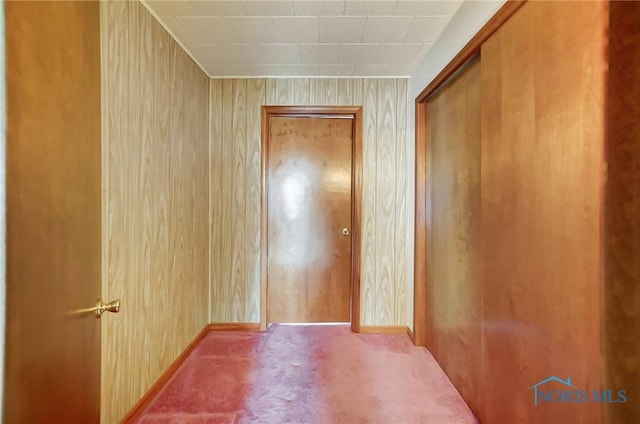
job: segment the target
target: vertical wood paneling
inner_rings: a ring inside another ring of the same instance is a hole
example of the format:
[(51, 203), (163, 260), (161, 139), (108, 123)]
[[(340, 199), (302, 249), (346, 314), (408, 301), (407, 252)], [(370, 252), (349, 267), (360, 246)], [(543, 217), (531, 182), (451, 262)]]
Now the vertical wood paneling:
[(360, 79), (351, 79), (352, 89), (351, 98), (346, 101), (352, 100), (350, 101), (355, 105), (364, 105), (364, 81), (366, 80)]
[(246, 258), (247, 278), (245, 282), (246, 292), (244, 322), (259, 322), (260, 318), (260, 221), (261, 195), (261, 107), (265, 102), (265, 84), (264, 79), (252, 79), (247, 81), (247, 152), (246, 171), (247, 175), (246, 186), (246, 202), (245, 206), (246, 212)]
[(342, 105), (347, 105), (349, 101), (353, 101), (353, 87), (354, 83), (353, 79), (347, 79), (345, 78), (337, 80), (337, 103), (335, 104)]
[(231, 140), (233, 158), (230, 162), (232, 169), (232, 203), (234, 212), (231, 217), (232, 243), (228, 245), (231, 251), (231, 303), (234, 316), (234, 321), (239, 320), (245, 315), (244, 302), (247, 296), (246, 290), (246, 268), (245, 255), (246, 249), (245, 238), (246, 206), (245, 181), (246, 169), (245, 165), (246, 137), (246, 79), (232, 80), (233, 89), (232, 102), (234, 106), (232, 110), (231, 124), (232, 128)]
[[(219, 321), (232, 321), (236, 319), (233, 309), (233, 292), (232, 277), (233, 267), (231, 266), (233, 254), (232, 246), (235, 237), (232, 230), (234, 210), (233, 205), (233, 162), (232, 125), (233, 111), (229, 106), (233, 104), (233, 80), (225, 79), (223, 83), (223, 104), (227, 113), (222, 114), (222, 131), (219, 136), (222, 147), (222, 187), (221, 206), (223, 211), (222, 216), (222, 235), (220, 244), (222, 252), (222, 281), (225, 281), (221, 295), (223, 300), (220, 313), (224, 318)], [(210, 113), (217, 113), (216, 110)], [(216, 316), (211, 318), (215, 320)]]
[(322, 90), (320, 100), (321, 104), (326, 105), (332, 106), (337, 105), (337, 80), (332, 78), (332, 79), (327, 78), (325, 79), (321, 79), (321, 88)]
[[(212, 265), (222, 269), (211, 269), (212, 282), (211, 319), (215, 322), (237, 321), (246, 322), (258, 322), (260, 314), (259, 308), (260, 292), (259, 275), (260, 265), (259, 225), (260, 219), (260, 111), (262, 105), (363, 105), (363, 145), (364, 157), (362, 230), (363, 236), (361, 278), (361, 317), (363, 325), (406, 325), (406, 302), (404, 298), (406, 289), (406, 189), (405, 185), (406, 153), (406, 80), (345, 79), (250, 79), (246, 80), (214, 80), (211, 86), (224, 85), (222, 99), (218, 91), (211, 90), (211, 150), (221, 158), (211, 158), (212, 175), (219, 175), (221, 191), (219, 203), (211, 205), (212, 221), (220, 222), (219, 228), (211, 233), (213, 246), (223, 251), (215, 256)], [(234, 256), (244, 258), (245, 270), (242, 282), (233, 275)], [(244, 243), (234, 243), (234, 223), (236, 219), (244, 220)], [(235, 93), (239, 84), (244, 86), (245, 102), (229, 93)], [(231, 295), (235, 287), (241, 285), (243, 300), (237, 301)], [(244, 175), (238, 176), (233, 164), (243, 164)], [(232, 126), (241, 137), (235, 138), (232, 146), (225, 142), (232, 139)], [(216, 202), (216, 192), (212, 189), (211, 202)], [(246, 127), (241, 131), (238, 127), (239, 118)], [(243, 152), (243, 160), (239, 162), (238, 153)], [(377, 279), (377, 268), (384, 279)], [(383, 151), (386, 157), (378, 157)], [(244, 146), (234, 146), (239, 142)]]
[(311, 105), (323, 105), (322, 100), (322, 79), (316, 79), (311, 79), (310, 84), (310, 96), (309, 100)]
[(310, 80), (306, 78), (298, 78), (294, 80), (295, 100), (295, 105), (305, 105), (310, 104)]
[(103, 320), (102, 349), (102, 403), (101, 422), (108, 423), (117, 422), (182, 351), (207, 322), (208, 310), (205, 299), (208, 294), (209, 255), (208, 224), (209, 193), (218, 193), (209, 187), (208, 96), (209, 79), (138, 2), (103, 2), (102, 7), (103, 120), (106, 126), (103, 135), (105, 176), (103, 198), (106, 215), (103, 226), (105, 248), (103, 294), (107, 299), (122, 298), (121, 313)]
[[(403, 265), (408, 263), (406, 244), (407, 234), (407, 199), (405, 194), (407, 183), (407, 138), (406, 130), (407, 122), (407, 102), (401, 100), (408, 97), (408, 80), (404, 79), (395, 80), (396, 88), (396, 95), (394, 99), (396, 131), (395, 142), (395, 169), (396, 173), (395, 184), (395, 202), (393, 206), (394, 210), (395, 231), (393, 244), (395, 251), (393, 282), (403, 281), (407, 282), (407, 267)], [(407, 319), (406, 310), (407, 301), (406, 297), (407, 289), (405, 285), (393, 284), (394, 294), (393, 323), (402, 322)], [(397, 164), (406, 164), (403, 168)]]
[[(210, 84), (210, 102), (209, 106), (210, 132), (211, 136), (210, 140), (209, 173), (210, 204), (209, 208), (210, 224), (210, 250), (211, 258), (210, 281), (221, 281), (223, 277), (222, 244), (222, 213), (223, 209), (222, 202), (223, 162), (221, 137), (223, 115), (215, 111), (222, 110), (224, 104), (223, 97), (223, 85), (221, 79), (211, 79)], [(224, 316), (223, 312), (218, 309), (223, 306), (223, 302), (211, 304), (210, 321), (217, 321), (219, 317)], [(223, 286), (210, 284), (210, 299), (220, 299), (223, 295)]]
[(394, 292), (393, 287), (395, 255), (395, 248), (394, 241), (396, 197), (395, 187), (396, 171), (395, 167), (396, 145), (396, 91), (395, 80), (378, 80), (377, 92), (376, 149), (376, 188), (375, 216), (376, 224), (376, 269), (375, 294), (377, 311), (376, 319), (384, 325), (391, 325), (393, 321)]
[(378, 304), (376, 294), (376, 283), (377, 279), (376, 268), (377, 251), (376, 246), (376, 192), (378, 176), (376, 172), (377, 142), (377, 82), (371, 78), (363, 81), (363, 98), (365, 106), (363, 112), (363, 168), (362, 221), (362, 239), (361, 296), (362, 302), (361, 307), (362, 325), (370, 325), (374, 322), (382, 323), (384, 321), (377, 321), (378, 313)]

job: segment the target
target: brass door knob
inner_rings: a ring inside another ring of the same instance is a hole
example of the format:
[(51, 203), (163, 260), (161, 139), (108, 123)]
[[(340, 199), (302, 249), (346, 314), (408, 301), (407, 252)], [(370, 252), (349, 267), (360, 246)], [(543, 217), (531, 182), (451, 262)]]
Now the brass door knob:
[(120, 299), (108, 303), (104, 303), (102, 299), (98, 299), (98, 302), (95, 308), (96, 319), (100, 319), (103, 313), (105, 312), (118, 313), (120, 309)]
[(343, 228), (342, 232), (343, 236), (348, 236), (350, 234), (350, 230), (349, 229), (345, 227), (346, 228)]

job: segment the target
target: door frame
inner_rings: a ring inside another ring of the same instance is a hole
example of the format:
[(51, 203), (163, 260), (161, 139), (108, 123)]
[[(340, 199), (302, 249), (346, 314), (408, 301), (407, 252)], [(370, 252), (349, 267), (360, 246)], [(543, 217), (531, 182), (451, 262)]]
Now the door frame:
[(269, 248), (268, 237), (269, 160), (270, 152), (270, 117), (296, 117), (325, 118), (334, 117), (351, 119), (352, 123), (351, 212), (351, 293), (350, 306), (351, 328), (353, 332), (360, 332), (360, 263), (361, 239), (362, 175), (362, 106), (262, 106), (261, 161), (261, 223), (260, 242), (261, 250), (260, 307), (260, 330), (266, 330), (269, 304), (268, 303), (269, 284), (268, 279)]

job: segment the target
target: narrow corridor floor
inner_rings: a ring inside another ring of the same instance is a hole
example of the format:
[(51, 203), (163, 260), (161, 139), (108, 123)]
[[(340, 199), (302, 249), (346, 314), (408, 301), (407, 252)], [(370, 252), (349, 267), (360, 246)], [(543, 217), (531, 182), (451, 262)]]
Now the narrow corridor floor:
[(157, 396), (134, 422), (140, 424), (166, 424), (170, 423), (201, 424), (261, 423), (268, 424), (300, 423), (309, 424), (358, 423), (401, 424), (405, 423), (462, 424), (479, 422), (428, 351), (414, 346), (405, 334), (353, 334), (347, 325), (294, 326), (273, 324), (268, 332), (209, 332)]

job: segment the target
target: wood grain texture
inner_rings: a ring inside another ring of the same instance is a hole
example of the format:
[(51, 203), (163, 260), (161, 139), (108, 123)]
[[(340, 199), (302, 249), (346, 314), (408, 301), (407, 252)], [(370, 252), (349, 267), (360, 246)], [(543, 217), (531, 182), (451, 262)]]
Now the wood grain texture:
[[(246, 287), (247, 298), (245, 315), (247, 322), (260, 322), (261, 289), (260, 284), (260, 230), (261, 226), (260, 215), (247, 212), (246, 217), (247, 228), (246, 259), (247, 274)], [(261, 127), (256, 125), (248, 125), (247, 142), (247, 151), (248, 159), (246, 163), (247, 180), (245, 189), (247, 197), (246, 204), (247, 211), (260, 210), (262, 189), (261, 182)], [(265, 99), (264, 87), (266, 82), (262, 79), (252, 79), (248, 81), (247, 96), (247, 105), (264, 104)], [(247, 107), (247, 122), (260, 122), (262, 113), (261, 108)]]
[[(534, 406), (530, 386), (552, 375), (571, 378), (576, 387), (589, 391), (602, 389), (601, 327), (602, 215), (604, 168), (603, 152), (605, 51), (608, 4), (603, 2), (528, 2), (482, 46), (481, 255), (482, 347), (479, 366), (482, 385), (473, 392), (469, 404), (482, 406), (476, 412), (482, 422), (517, 422), (521, 423), (572, 422), (596, 423), (602, 421), (602, 405), (594, 402), (580, 404), (550, 403)], [(507, 404), (503, 393), (514, 393)]]
[(480, 246), (480, 102), (481, 98), (480, 63), (475, 59), (451, 82), (426, 103), (426, 112), (431, 166), (430, 177), (426, 182), (431, 196), (430, 218), (426, 230), (429, 235), (429, 244), (425, 247), (430, 260), (419, 259), (428, 264), (426, 277), (425, 336), (426, 345), (473, 410), (477, 410), (481, 406), (475, 402), (478, 389), (479, 368), (468, 365), (475, 362), (480, 348), (480, 280), (479, 276)]
[(333, 118), (276, 116), (270, 115), (268, 133), (263, 135), (263, 148), (268, 149), (268, 172), (266, 189), (268, 193), (268, 252), (263, 252), (268, 258), (268, 301), (267, 322), (350, 322), (352, 254), (351, 236), (342, 235), (342, 228), (352, 228), (352, 187), (353, 119)]
[[(395, 248), (394, 269), (393, 281), (404, 281), (404, 285), (393, 284), (393, 317), (391, 322), (396, 323), (406, 322), (407, 318), (407, 276), (407, 256), (408, 252), (406, 239), (409, 231), (407, 223), (407, 196), (399, 194), (405, 191), (408, 183), (406, 170), (408, 166), (407, 145), (407, 122), (408, 118), (407, 107), (407, 101), (398, 101), (397, 98), (408, 92), (408, 80), (399, 78), (396, 82), (396, 97), (393, 101), (395, 109), (395, 161), (394, 165), (395, 171), (395, 200), (392, 208), (394, 216), (394, 239), (392, 244)], [(401, 167), (396, 165), (399, 163), (406, 164)]]
[[(395, 251), (397, 247), (394, 243), (396, 195), (395, 187), (396, 171), (395, 167), (396, 127), (395, 81), (386, 80), (377, 86), (376, 100), (376, 118), (375, 197), (374, 215), (376, 219), (376, 242), (375, 246), (376, 256), (375, 262), (376, 276), (374, 287), (377, 299), (374, 306), (376, 320), (387, 325), (393, 323), (394, 305), (395, 303), (393, 281), (395, 274)], [(394, 249), (388, 247), (393, 245)]]
[(362, 204), (362, 245), (361, 260), (362, 264), (361, 275), (361, 318), (362, 324), (370, 325), (377, 324), (383, 324), (384, 320), (377, 320), (377, 308), (376, 295), (378, 287), (376, 269), (376, 229), (375, 225), (376, 203), (376, 174), (377, 140), (377, 88), (375, 80), (367, 79), (363, 83), (363, 104), (371, 107), (363, 107), (363, 138), (365, 145), (363, 149), (363, 181), (368, 183), (363, 185)]
[[(343, 80), (303, 79), (249, 79), (245, 81), (244, 115), (258, 117), (262, 105), (312, 105), (363, 106), (363, 186), (361, 280), (361, 305), (360, 319), (368, 325), (406, 325), (406, 307), (405, 303), (407, 255), (405, 248), (406, 232), (406, 190), (398, 176), (400, 171), (406, 169), (406, 149), (397, 143), (405, 143), (407, 82), (401, 79), (349, 79)], [(259, 147), (260, 119), (245, 118), (244, 177), (245, 200), (240, 210), (230, 201), (231, 187), (235, 187), (233, 163), (237, 163), (239, 152), (226, 145), (234, 116), (239, 118), (242, 114), (234, 111), (238, 106), (226, 92), (233, 92), (238, 80), (220, 80), (212, 81), (211, 140), (211, 152), (219, 152), (221, 159), (211, 158), (212, 174), (220, 177), (211, 187), (221, 186), (220, 201), (216, 200), (217, 191), (211, 191), (211, 220), (219, 220), (222, 224), (212, 243), (220, 253), (213, 252), (211, 322), (258, 322), (261, 312), (256, 301), (259, 297), (259, 272), (246, 273), (244, 281), (231, 280), (232, 248), (247, 249), (241, 253), (248, 269), (260, 270), (260, 251), (257, 239), (246, 241), (243, 247), (235, 241), (236, 235), (228, 224), (233, 216), (244, 215), (244, 238), (256, 235), (255, 229), (260, 217), (260, 210), (255, 197), (248, 201), (246, 190), (261, 187), (259, 166), (255, 156), (260, 154)], [(228, 293), (240, 293), (241, 303), (235, 303)], [(377, 151), (385, 151), (390, 157), (377, 159)], [(380, 204), (376, 204), (376, 192), (379, 188), (381, 197)], [(377, 267), (381, 269), (382, 280), (376, 280)], [(387, 242), (378, 257), (376, 248)], [(398, 211), (396, 204), (402, 205)]]
[(6, 139), (6, 264), (6, 315), (5, 366), (3, 423), (66, 422), (98, 423), (100, 418), (100, 323), (88, 309), (95, 305), (101, 289), (100, 182), (100, 55), (99, 8), (96, 2), (8, 2), (3, 5), (6, 30), (6, 95), (7, 130)]
[(612, 2), (610, 7), (609, 69), (607, 83), (605, 153), (607, 161), (607, 175), (605, 203), (604, 240), (605, 267), (604, 284), (604, 338), (607, 372), (604, 387), (626, 389), (630, 400), (623, 404), (610, 404), (605, 406), (605, 422), (609, 424), (635, 421), (640, 415), (640, 404), (637, 400), (640, 393), (640, 316), (640, 119), (640, 60), (639, 56), (630, 52), (640, 51), (640, 2)]
[(208, 136), (209, 80), (139, 2), (102, 2), (101, 9), (103, 87), (103, 201), (104, 205), (103, 236), (105, 253), (103, 257), (103, 294), (106, 299), (122, 298), (121, 313), (103, 320), (101, 414), (101, 422), (116, 423), (162, 374), (208, 321), (207, 299), (209, 288), (209, 149)]

